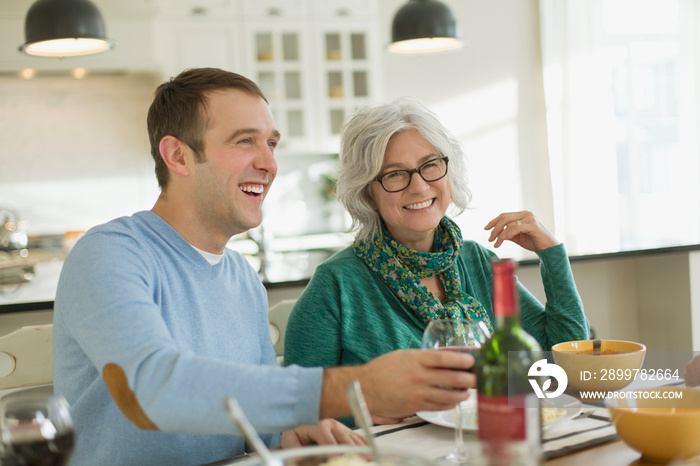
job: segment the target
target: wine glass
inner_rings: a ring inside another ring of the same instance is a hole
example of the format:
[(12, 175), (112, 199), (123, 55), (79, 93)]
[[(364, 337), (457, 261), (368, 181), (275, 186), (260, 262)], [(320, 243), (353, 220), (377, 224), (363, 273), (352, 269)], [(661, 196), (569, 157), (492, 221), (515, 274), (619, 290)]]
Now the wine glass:
[[(424, 331), (422, 341), (422, 348), (452, 351), (471, 354), (476, 361), (480, 348), (489, 336), (489, 330), (483, 322), (463, 319), (451, 319), (447, 318), (431, 321)], [(456, 404), (455, 409), (455, 449), (449, 454), (436, 460), (440, 462), (451, 465), (459, 465), (466, 464), (469, 458), (464, 446), (462, 429), (463, 425), (461, 404)], [(474, 367), (472, 367), (468, 372), (473, 372)]]
[(29, 389), (8, 394), (1, 400), (0, 407), (2, 415), (0, 427), (0, 463), (9, 466), (64, 466), (70, 461), (74, 440), (74, 430), (69, 407), (65, 399), (61, 396), (48, 393), (44, 390)]

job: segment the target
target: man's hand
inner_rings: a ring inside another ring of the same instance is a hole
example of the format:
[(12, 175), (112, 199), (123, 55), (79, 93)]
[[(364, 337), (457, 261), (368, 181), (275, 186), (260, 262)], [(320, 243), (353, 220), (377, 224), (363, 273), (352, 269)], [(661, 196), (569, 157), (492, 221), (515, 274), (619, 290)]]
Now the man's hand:
[[(379, 416), (375, 415), (371, 415), (371, 420), (374, 426), (376, 425), (398, 424), (402, 422), (407, 418), (403, 417), (392, 418)], [(355, 421), (356, 426), (358, 421)]]
[(324, 373), (321, 406), (321, 417), (338, 417), (350, 415), (350, 409), (345, 395), (347, 386), (354, 380), (359, 381), (371, 415), (391, 418), (402, 418), (413, 415), (418, 411), (433, 411), (450, 409), (468, 397), (467, 389), (476, 386), (476, 375), (465, 372), (473, 367), (475, 361), (471, 355), (435, 350), (399, 350), (378, 357), (363, 365), (326, 369)]
[(311, 445), (341, 445), (362, 446), (366, 444), (366, 439), (360, 434), (352, 430), (343, 424), (333, 419), (323, 419), (316, 425), (304, 425), (282, 433), (281, 444), (281, 448), (293, 448)]

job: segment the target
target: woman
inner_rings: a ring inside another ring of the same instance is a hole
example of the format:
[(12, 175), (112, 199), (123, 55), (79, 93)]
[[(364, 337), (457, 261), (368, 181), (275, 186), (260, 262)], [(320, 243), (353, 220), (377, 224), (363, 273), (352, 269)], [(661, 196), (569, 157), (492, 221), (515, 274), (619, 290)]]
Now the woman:
[[(431, 320), (447, 316), (484, 320), (490, 327), (493, 318), (491, 292), (491, 263), (497, 255), (473, 241), (463, 241), (459, 227), (445, 214), (451, 203), (461, 212), (466, 208), (471, 196), (465, 181), (465, 156), (459, 143), (428, 109), (412, 98), (401, 98), (394, 103), (361, 110), (345, 125), (341, 138), (340, 169), (337, 185), (338, 198), (353, 218), (353, 229), (358, 231), (355, 242), (320, 265), (292, 311), (286, 331), (284, 363), (306, 366), (331, 366), (363, 363), (381, 354), (400, 348), (420, 348), (423, 330)], [(548, 299), (545, 307), (519, 283), (522, 322), (525, 329), (536, 338), (545, 351), (558, 342), (588, 338), (589, 328), (564, 248), (538, 221), (531, 212), (502, 213), (486, 226), (495, 247), (508, 240), (537, 253), (541, 261), (541, 274)]]

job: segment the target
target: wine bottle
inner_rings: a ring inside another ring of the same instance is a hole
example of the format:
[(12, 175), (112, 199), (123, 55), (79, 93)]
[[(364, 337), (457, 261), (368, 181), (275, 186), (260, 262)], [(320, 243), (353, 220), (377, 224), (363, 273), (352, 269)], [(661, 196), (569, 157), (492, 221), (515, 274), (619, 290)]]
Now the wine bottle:
[(501, 445), (512, 445), (519, 444), (533, 452), (539, 452), (541, 443), (541, 417), (540, 402), (528, 380), (528, 372), (532, 364), (543, 358), (542, 350), (537, 341), (522, 328), (520, 320), (519, 298), (517, 292), (515, 276), (515, 263), (511, 260), (501, 260), (492, 263), (493, 279), (493, 311), (495, 319), (494, 331), (491, 337), (482, 345), (477, 362), (478, 437), (484, 444)]

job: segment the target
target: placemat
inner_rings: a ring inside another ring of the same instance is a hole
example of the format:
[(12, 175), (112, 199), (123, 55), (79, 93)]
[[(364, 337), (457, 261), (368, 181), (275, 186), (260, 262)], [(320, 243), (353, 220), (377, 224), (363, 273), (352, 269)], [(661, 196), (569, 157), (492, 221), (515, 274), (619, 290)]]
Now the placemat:
[(593, 446), (617, 440), (619, 439), (615, 429), (611, 422), (609, 413), (606, 408), (587, 404), (583, 404), (582, 414), (572, 420), (560, 423), (544, 430), (543, 435), (543, 455), (544, 459), (554, 458), (589, 448)]
[[(589, 448), (601, 444), (617, 440), (619, 438), (612, 423), (607, 409), (603, 407), (584, 403), (580, 416), (543, 429), (543, 459), (547, 460)], [(448, 453), (454, 446), (454, 434), (452, 429), (433, 425), (417, 417), (413, 417), (398, 425), (376, 426), (372, 429), (379, 443), (387, 447), (408, 452), (414, 452), (428, 458), (435, 457)], [(465, 442), (476, 442), (476, 432), (465, 431)]]

